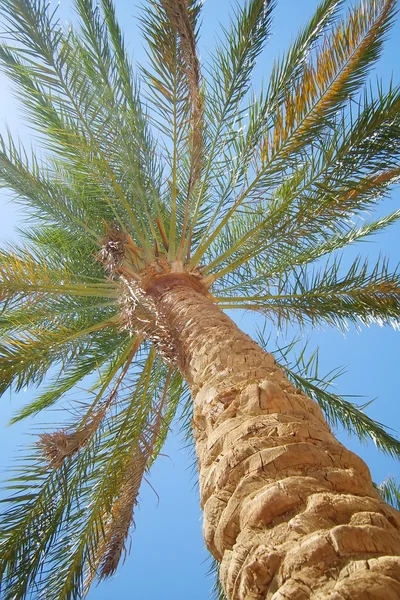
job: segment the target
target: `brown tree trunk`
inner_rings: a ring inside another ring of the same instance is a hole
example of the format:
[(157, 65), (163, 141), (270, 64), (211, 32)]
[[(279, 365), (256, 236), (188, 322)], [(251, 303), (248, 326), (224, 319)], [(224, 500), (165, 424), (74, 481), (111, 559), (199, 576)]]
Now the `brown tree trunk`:
[(290, 383), (271, 355), (267, 354), (209, 300), (191, 288), (167, 279), (148, 291), (155, 300), (170, 331), (178, 358), (179, 369), (191, 388), (194, 405), (194, 428), (200, 477), (201, 504), (204, 511), (204, 534), (207, 547), (221, 564), (220, 576), (228, 600), (301, 600), (305, 599), (334, 600), (400, 600), (400, 513), (386, 504), (374, 489), (368, 468), (363, 461), (334, 438), (318, 405)]

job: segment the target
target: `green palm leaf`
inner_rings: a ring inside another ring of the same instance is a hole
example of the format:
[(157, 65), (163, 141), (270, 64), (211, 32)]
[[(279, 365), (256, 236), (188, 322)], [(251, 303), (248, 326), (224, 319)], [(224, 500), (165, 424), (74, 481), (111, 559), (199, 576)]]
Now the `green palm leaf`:
[(386, 502), (387, 502), (400, 511), (400, 491), (399, 486), (394, 477), (390, 477), (379, 485), (377, 488), (380, 493)]
[[(165, 1), (151, 3), (149, 11), (147, 6), (141, 20), (143, 33), (149, 49), (150, 69), (142, 69), (149, 89), (149, 102), (154, 114), (153, 121), (155, 126), (172, 146), (172, 152), (168, 149), (169, 144), (165, 142), (164, 151), (171, 174), (166, 191), (171, 197), (167, 230), (169, 230), (168, 241), (163, 245), (167, 247), (169, 260), (176, 259), (178, 235), (183, 241), (188, 223), (188, 204), (199, 175), (202, 147), (202, 130), (203, 104), (201, 95), (199, 63), (196, 53), (198, 22), (201, 4), (195, 0), (188, 3), (176, 3)], [(159, 230), (164, 231), (164, 219), (160, 219)], [(181, 240), (179, 253), (182, 254), (183, 249)]]
[(347, 272), (343, 272), (340, 259), (335, 259), (332, 263), (328, 263), (321, 269), (309, 270), (301, 268), (287, 272), (277, 279), (260, 277), (252, 284), (253, 290), (258, 289), (257, 295), (222, 297), (216, 297), (223, 308), (237, 308), (257, 310), (271, 317), (275, 316), (279, 325), (288, 322), (297, 322), (302, 324), (308, 321), (314, 325), (325, 322), (346, 330), (349, 323), (369, 325), (373, 323), (398, 327), (398, 318), (400, 306), (400, 279), (396, 268), (392, 273), (386, 260), (380, 259), (371, 269), (367, 260), (363, 262), (358, 257), (350, 266)]
[[(22, 474), (12, 479), (10, 488), (24, 491), (8, 500), (7, 523), (1, 532), (3, 556), (7, 556), (5, 576), (4, 597), (25, 596), (28, 587), (35, 579), (45, 598), (78, 598), (98, 570), (100, 578), (113, 572), (124, 549), (125, 535), (118, 539), (111, 533), (124, 525), (126, 533), (132, 521), (132, 512), (142, 478), (160, 451), (181, 393), (181, 378), (175, 374), (167, 373), (162, 364), (155, 362), (155, 355), (153, 350), (141, 359), (130, 376), (125, 368), (104, 398), (105, 405), (89, 412), (81, 420), (75, 434), (65, 430), (51, 434), (41, 434), (39, 450), (24, 468)], [(104, 408), (118, 389), (119, 393), (118, 412), (104, 420)], [(40, 457), (40, 447), (51, 460), (52, 470), (48, 470)], [(58, 564), (57, 572), (42, 567), (44, 558), (51, 565)], [(120, 364), (116, 363), (106, 383), (110, 385)], [(21, 556), (30, 557), (30, 561), (21, 560)], [(125, 377), (129, 378), (121, 391)], [(132, 470), (126, 466), (132, 462)], [(47, 516), (42, 519), (43, 510)]]
[[(396, 3), (391, 1), (372, 4), (370, 9), (359, 7), (349, 17), (347, 22), (343, 21), (338, 24), (334, 35), (330, 36), (328, 42), (329, 48), (322, 45), (316, 57), (311, 57), (309, 66), (302, 72), (298, 86), (292, 84), (289, 93), (293, 96), (285, 97), (284, 104), (285, 108), (279, 105), (273, 120), (274, 127), (268, 129), (268, 139), (264, 140), (258, 152), (260, 163), (255, 165), (255, 177), (243, 186), (237, 195), (222, 196), (224, 204), (219, 203), (208, 225), (206, 243), (200, 243), (192, 262), (202, 256), (243, 204), (261, 199), (270, 194), (274, 186), (281, 184), (287, 173), (297, 166), (308, 146), (308, 139), (313, 139), (314, 145), (318, 147), (322, 143), (324, 131), (329, 130), (349, 97), (357, 92), (365, 79), (369, 66), (378, 59), (384, 37), (392, 21)], [(225, 209), (224, 218), (218, 219), (222, 205)], [(348, 39), (348, 44), (342, 41)]]

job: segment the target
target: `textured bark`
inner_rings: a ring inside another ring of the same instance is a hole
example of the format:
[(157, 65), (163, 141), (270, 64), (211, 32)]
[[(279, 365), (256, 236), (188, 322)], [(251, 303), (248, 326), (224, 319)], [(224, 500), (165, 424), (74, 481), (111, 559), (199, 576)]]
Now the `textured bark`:
[(229, 600), (301, 600), (311, 598), (315, 600), (399, 600), (400, 594), (400, 513), (386, 504), (374, 489), (368, 468), (363, 461), (334, 438), (318, 405), (290, 383), (271, 355), (267, 354), (209, 300), (192, 289), (170, 280), (165, 286), (161, 280), (151, 292), (169, 328), (178, 357), (179, 368), (190, 386), (194, 403), (194, 428), (200, 477), (200, 493), (204, 516), (204, 534), (207, 547), (221, 564), (221, 580)]

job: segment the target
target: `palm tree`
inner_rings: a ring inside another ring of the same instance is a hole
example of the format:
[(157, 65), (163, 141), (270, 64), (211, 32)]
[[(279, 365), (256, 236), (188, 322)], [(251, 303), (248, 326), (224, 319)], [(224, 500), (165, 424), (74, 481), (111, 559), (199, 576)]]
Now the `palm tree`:
[(280, 327), (295, 323), (301, 325), (398, 324), (400, 313), (400, 276), (382, 257), (375, 265), (360, 257), (345, 267), (340, 250), (383, 229), (400, 218), (400, 211), (362, 223), (360, 219), (383, 199), (400, 174), (400, 87), (367, 84), (368, 73), (378, 58), (396, 9), (396, 0), (368, 0), (343, 15), (341, 0), (325, 0), (272, 71), (267, 87), (256, 93), (249, 88), (252, 71), (270, 32), (273, 1), (251, 0), (237, 8), (213, 58), (201, 69), (196, 50), (201, 4), (198, 0), (147, 0), (141, 23), (150, 65), (133, 74), (111, 0), (74, 0), (78, 23), (65, 30), (45, 0), (0, 0), (8, 40), (0, 48), (0, 63), (16, 85), (33, 126), (39, 131), (43, 150), (28, 152), (10, 136), (1, 142), (0, 179), (29, 210), (32, 225), (24, 232), (25, 244), (2, 251), (0, 258), (1, 327), (0, 392), (45, 382), (36, 399), (16, 413), (14, 422), (49, 408), (81, 384), (91, 387), (75, 406), (68, 427), (39, 435), (12, 484), (0, 531), (3, 600), (32, 597), (53, 600), (82, 598), (93, 581), (113, 574), (123, 554), (141, 482), (159, 454), (175, 414), (192, 424), (198, 461), (205, 543), (217, 562), (224, 593), (229, 600), (328, 598), (400, 598), (400, 514), (382, 500), (363, 461), (336, 441), (326, 421), (339, 422), (393, 456), (400, 456), (400, 442), (359, 408), (285, 362), (287, 348), (280, 351), (280, 362), (241, 331), (224, 311), (235, 308), (255, 311)]

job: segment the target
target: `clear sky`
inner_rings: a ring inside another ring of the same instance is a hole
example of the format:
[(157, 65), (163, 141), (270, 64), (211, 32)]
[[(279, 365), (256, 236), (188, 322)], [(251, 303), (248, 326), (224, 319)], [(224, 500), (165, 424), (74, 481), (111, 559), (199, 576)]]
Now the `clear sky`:
[[(201, 538), (201, 517), (193, 465), (193, 457), (178, 434), (179, 425), (176, 425), (167, 442), (164, 452), (152, 470), (150, 481), (157, 494), (145, 482), (140, 495), (140, 505), (136, 513), (136, 529), (131, 538), (131, 553), (117, 575), (106, 583), (92, 589), (88, 596), (89, 600), (135, 599), (140, 600), (207, 600), (213, 581), (207, 575), (209, 560)], [(310, 338), (310, 349), (319, 345), (321, 374), (339, 366), (346, 366), (347, 370), (337, 383), (337, 393), (362, 395), (361, 401), (378, 398), (367, 410), (370, 416), (390, 426), (396, 431), (400, 431), (398, 379), (400, 347), (400, 331), (375, 326), (358, 332), (352, 330), (346, 335), (327, 329), (305, 334)], [(268, 76), (272, 58), (282, 51), (317, 5), (316, 0), (278, 0), (275, 16), (273, 35), (257, 67), (256, 81)], [(3, 477), (20, 447), (41, 425), (25, 423), (5, 428), (13, 411), (32, 398), (35, 391), (28, 390), (17, 394), (8, 394), (1, 400), (0, 421), (0, 466)], [(204, 0), (200, 53), (203, 58), (213, 48), (219, 31), (219, 21), (226, 24), (231, 4), (228, 0)], [(360, 447), (357, 441), (337, 431), (339, 439), (362, 457), (370, 467), (374, 481), (380, 482), (389, 475), (399, 475), (399, 463), (380, 454), (373, 445)], [(29, 142), (29, 132), (22, 123), (17, 103), (2, 75), (0, 75), (0, 129), (4, 132), (6, 122), (13, 133), (19, 133), (25, 143)], [(137, 63), (145, 59), (136, 18), (138, 10), (131, 0), (116, 0), (117, 11), (131, 51)], [(380, 236), (376, 236), (350, 252), (352, 256), (360, 251), (374, 259), (381, 252), (391, 254), (393, 268), (399, 261), (400, 222)], [(400, 17), (398, 19), (385, 48), (385, 52), (376, 72), (387, 84), (393, 72), (395, 81), (400, 82)], [(24, 216), (10, 201), (4, 190), (0, 195), (0, 239), (10, 241), (18, 236), (15, 227), (23, 222)], [(241, 315), (237, 323), (254, 336), (255, 320), (249, 315)], [(400, 194), (398, 189), (384, 205), (388, 212), (399, 207)], [(64, 19), (74, 18), (68, 0), (61, 0), (61, 13)], [(54, 412), (38, 421), (57, 421), (59, 414)], [(21, 433), (27, 432), (30, 426), (29, 437)]]

